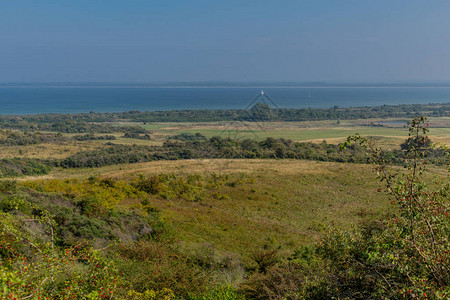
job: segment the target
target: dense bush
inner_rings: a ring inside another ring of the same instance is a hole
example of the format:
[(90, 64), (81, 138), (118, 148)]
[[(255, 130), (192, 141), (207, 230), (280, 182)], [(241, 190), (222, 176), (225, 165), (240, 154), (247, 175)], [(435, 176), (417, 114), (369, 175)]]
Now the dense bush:
[[(153, 146), (109, 144), (109, 147), (91, 151), (83, 151), (59, 161), (52, 161), (53, 165), (66, 168), (97, 167), (116, 164), (146, 162), (160, 160), (169, 160), (215, 158), (227, 158), (234, 159), (249, 158), (272, 159), (301, 159), (321, 161), (360, 163), (367, 163), (367, 157), (362, 147), (358, 145), (350, 145), (344, 151), (340, 151), (340, 146), (323, 142), (318, 144), (310, 142), (295, 142), (281, 138), (268, 138), (259, 142), (251, 139), (241, 140), (218, 137), (213, 137), (207, 140), (203, 139), (193, 141), (189, 140), (184, 142), (168, 140), (161, 146)], [(403, 165), (403, 150), (399, 150), (381, 151), (380, 155), (390, 163)], [(443, 149), (433, 149), (425, 159), (427, 163), (442, 165), (446, 162), (442, 157)]]
[(51, 212), (41, 205), (30, 201), (23, 195), (13, 193), (7, 196), (1, 195), (0, 204), (0, 298), (9, 299), (70, 298), (110, 298), (116, 293), (119, 277), (117, 269), (88, 244), (82, 241), (65, 247), (57, 247), (59, 236), (55, 229), (57, 225)]
[(51, 170), (51, 166), (44, 162), (39, 160), (31, 159), (25, 159), (13, 158), (11, 159), (0, 159), (0, 177), (11, 177), (29, 175), (42, 175), (47, 174)]
[(183, 256), (172, 246), (164, 243), (152, 242), (154, 243), (138, 242), (137, 243), (121, 244), (118, 250), (116, 260), (117, 264), (127, 278), (128, 289), (143, 293), (147, 290), (153, 290), (158, 291), (166, 289), (170, 289), (175, 294), (180, 297), (187, 298), (189, 294), (196, 295), (200, 294), (206, 291), (207, 287), (212, 285), (211, 278), (206, 272)]
[(180, 133), (182, 134), (175, 135), (168, 138), (169, 139), (171, 139), (183, 141), (199, 141), (208, 139), (202, 134), (200, 133), (190, 134), (192, 133)]
[(47, 142), (64, 141), (69, 140), (60, 133), (50, 133), (32, 132), (34, 133), (16, 131), (6, 130), (0, 130), (0, 145), (26, 145), (43, 143)]
[(148, 131), (141, 127), (137, 126), (115, 126), (109, 123), (99, 123), (87, 122), (80, 118), (80, 115), (35, 115), (31, 116), (0, 116), (0, 128), (11, 129), (17, 129), (25, 131), (41, 131), (65, 133), (106, 133), (121, 132), (148, 133)]
[[(161, 146), (118, 145), (112, 144), (109, 147), (97, 150), (81, 152), (64, 159), (56, 164), (65, 168), (90, 167), (97, 167), (116, 164), (127, 163), (133, 163), (160, 160), (194, 159), (201, 158), (275, 158), (306, 159), (324, 161), (349, 162), (356, 162), (363, 163), (367, 161), (361, 148), (357, 146), (352, 146), (343, 152), (339, 152), (339, 146), (325, 143), (318, 144), (312, 143), (297, 143), (290, 140), (269, 138), (261, 142), (250, 140), (233, 140), (228, 138), (214, 137), (208, 140), (180, 142), (168, 141)], [(392, 160), (396, 162), (401, 161), (399, 152), (391, 154)]]
[(126, 132), (123, 137), (126, 138), (134, 139), (147, 140), (151, 140), (151, 138), (149, 134), (144, 134), (142, 135), (138, 133), (134, 132)]
[(116, 140), (116, 137), (113, 135), (95, 135), (92, 133), (86, 133), (88, 134), (80, 135), (75, 135), (74, 134), (73, 139), (80, 141), (95, 140)]

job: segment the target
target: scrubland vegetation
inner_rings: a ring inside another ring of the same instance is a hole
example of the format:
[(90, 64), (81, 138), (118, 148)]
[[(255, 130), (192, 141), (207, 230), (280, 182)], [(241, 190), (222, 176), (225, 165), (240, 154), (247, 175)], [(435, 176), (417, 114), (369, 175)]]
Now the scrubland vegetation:
[[(7, 151), (19, 148), (23, 153), (0, 161), (0, 248), (0, 297), (4, 299), (272, 299), (390, 299), (416, 298), (447, 299), (450, 293), (449, 246), (449, 187), (448, 168), (449, 150), (445, 147), (433, 147), (435, 136), (429, 135), (425, 118), (415, 118), (405, 130), (411, 132), (388, 150), (382, 150), (374, 145), (383, 138), (367, 138), (356, 135), (339, 145), (329, 142), (299, 142), (280, 137), (256, 139), (209, 136), (205, 133), (168, 131), (161, 137), (135, 121), (180, 120), (188, 116), (182, 112), (160, 113), (129, 112), (120, 114), (80, 114), (60, 123), (65, 116), (57, 115), (2, 117), (0, 142)], [(448, 115), (448, 109), (431, 105), (378, 108), (317, 110), (320, 116), (309, 116), (318, 119), (331, 119), (344, 112), (349, 119), (386, 115), (404, 117), (420, 109), (442, 116)], [(71, 149), (59, 157), (28, 157), (26, 148), (55, 143)], [(293, 110), (290, 118), (303, 118), (309, 110)], [(208, 120), (215, 115), (200, 110), (199, 115)], [(94, 143), (82, 151), (78, 143)], [(135, 141), (138, 145), (123, 143), (123, 139)]]

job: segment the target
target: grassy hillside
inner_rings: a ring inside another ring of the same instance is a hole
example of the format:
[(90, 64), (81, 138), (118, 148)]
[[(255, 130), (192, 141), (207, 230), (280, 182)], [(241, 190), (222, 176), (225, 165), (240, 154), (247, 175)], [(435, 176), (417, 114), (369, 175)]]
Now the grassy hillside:
[[(94, 176), (116, 180), (132, 181), (140, 175), (149, 176), (156, 176), (160, 174), (173, 174), (181, 178), (186, 178), (194, 174), (200, 176), (199, 183), (204, 190), (198, 200), (174, 196), (154, 195), (139, 197), (125, 197), (116, 203), (120, 206), (131, 207), (145, 200), (155, 209), (159, 211), (166, 222), (170, 223), (182, 240), (194, 243), (211, 243), (223, 250), (234, 252), (247, 259), (251, 251), (266, 247), (281, 247), (287, 251), (317, 241), (330, 225), (347, 228), (364, 220), (380, 214), (387, 201), (376, 190), (377, 183), (374, 179), (370, 166), (289, 160), (190, 160), (184, 161), (153, 162), (135, 165), (125, 170), (118, 166), (84, 170), (79, 173), (68, 171), (51, 173), (44, 177), (36, 177), (32, 186), (57, 184), (58, 180), (53, 178), (86, 178)], [(216, 185), (210, 183), (215, 177), (219, 178)], [(25, 186), (32, 184), (24, 181)]]
[[(448, 227), (448, 160), (442, 159), (438, 165), (428, 165), (435, 160), (424, 157), (421, 148), (428, 146), (427, 125), (422, 121), (410, 128), (425, 133), (404, 146), (407, 151), (396, 150), (395, 161), (388, 157), (391, 152), (375, 152), (374, 165), (365, 164), (310, 161), (270, 155), (277, 146), (295, 147), (312, 153), (308, 159), (357, 156), (360, 162), (367, 162), (362, 145), (339, 152), (337, 145), (308, 143), (295, 146), (291, 141), (270, 139), (259, 144), (254, 141), (246, 142), (265, 151), (264, 159), (216, 159), (185, 159), (194, 156), (170, 155), (169, 150), (205, 154), (199, 157), (224, 157), (211, 152), (239, 151), (244, 142), (186, 134), (223, 130), (223, 124), (195, 124), (193, 129), (170, 123), (154, 129), (151, 140), (137, 131), (130, 131), (128, 136), (113, 132), (108, 135), (38, 134), (3, 131), (2, 177), (0, 185), (0, 298), (47, 298), (100, 299), (273, 299), (286, 297), (292, 299), (345, 298), (349, 295), (364, 298), (375, 295), (395, 296), (433, 294), (437, 299), (449, 291), (434, 284), (448, 282), (445, 246)], [(325, 122), (309, 128), (304, 124), (267, 124), (272, 127), (259, 133), (281, 135), (313, 133), (334, 134), (333, 141), (339, 141), (347, 128), (375, 135), (371, 140), (394, 147), (406, 139), (388, 133), (402, 134), (405, 129), (396, 123), (391, 127), (369, 126), (355, 122), (330, 128)], [(66, 167), (56, 163), (67, 157), (74, 162), (83, 160), (88, 155), (97, 168)], [(122, 158), (136, 155), (134, 162), (147, 155), (154, 150), (157, 161), (120, 164)], [(434, 140), (447, 138), (447, 127), (430, 135)], [(400, 288), (394, 289), (386, 285), (386, 277), (392, 278)], [(408, 234), (416, 221), (422, 235)], [(389, 187), (381, 188), (374, 167)], [(429, 152), (431, 156), (449, 154), (446, 149)], [(391, 174), (383, 167), (387, 162), (395, 162)], [(110, 139), (117, 143), (142, 145), (132, 147), (110, 144)], [(430, 170), (429, 175), (423, 175), (418, 163)], [(412, 267), (417, 277), (404, 277)], [(409, 171), (394, 181), (404, 167)], [(434, 283), (421, 285), (424, 279)], [(122, 123), (119, 128), (127, 128), (129, 124)], [(159, 143), (168, 139), (165, 147)], [(360, 139), (363, 145), (370, 142)]]

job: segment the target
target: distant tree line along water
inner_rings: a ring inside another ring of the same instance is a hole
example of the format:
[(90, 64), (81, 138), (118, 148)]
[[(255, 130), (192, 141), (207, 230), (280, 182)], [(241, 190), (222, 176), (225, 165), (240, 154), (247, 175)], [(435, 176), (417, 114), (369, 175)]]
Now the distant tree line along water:
[(132, 111), (116, 113), (99, 113), (57, 114), (21, 115), (6, 115), (0, 116), (0, 128), (8, 128), (32, 131), (50, 131), (70, 133), (83, 133), (90, 132), (105, 133), (118, 132), (149, 133), (144, 129), (139, 127), (121, 126), (112, 126), (111, 122), (127, 121), (132, 122), (199, 122), (232, 121), (236, 120), (249, 121), (301, 121), (381, 118), (408, 118), (418, 115), (433, 117), (450, 117), (450, 103), (434, 104), (421, 104), (367, 107), (341, 108), (337, 106), (330, 108), (286, 109), (274, 109), (263, 103), (259, 103), (248, 110), (188, 110), (154, 111), (150, 112)]

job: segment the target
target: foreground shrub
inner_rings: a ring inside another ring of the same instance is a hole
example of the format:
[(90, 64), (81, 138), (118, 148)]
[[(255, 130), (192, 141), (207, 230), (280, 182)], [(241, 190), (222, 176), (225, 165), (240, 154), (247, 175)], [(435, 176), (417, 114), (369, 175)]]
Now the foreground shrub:
[[(54, 234), (53, 230), (54, 222), (46, 214), (33, 220), (14, 217), (0, 211), (0, 299), (8, 299), (50, 299), (54, 298), (61, 299), (94, 299), (105, 298), (110, 299), (115, 295), (119, 278), (117, 269), (109, 262), (101, 257), (98, 252), (86, 243), (82, 243), (62, 249), (54, 246)], [(46, 243), (40, 241), (22, 229), (22, 223), (27, 221), (37, 222), (43, 225), (44, 230), (48, 230), (50, 241)]]
[(395, 213), (384, 221), (382, 227), (377, 230), (346, 232), (336, 230), (332, 232), (323, 240), (318, 249), (321, 256), (329, 260), (333, 276), (334, 296), (340, 298), (348, 297), (361, 299), (374, 298), (424, 298), (447, 299), (450, 295), (449, 239), (450, 235), (449, 198), (450, 187), (448, 178), (438, 180), (433, 187), (428, 186), (424, 176), (426, 169), (425, 159), (429, 150), (427, 139), (428, 125), (425, 118), (420, 117), (413, 119), (410, 128), (410, 136), (413, 141), (405, 151), (405, 172), (399, 173), (397, 169), (392, 170), (387, 166), (380, 149), (376, 148), (371, 142), (358, 136), (352, 137), (349, 141), (356, 141), (365, 146), (369, 153), (381, 180), (386, 184), (386, 191), (391, 195)]
[[(411, 123), (409, 144), (404, 150), (404, 172), (398, 167), (388, 167), (389, 159), (383, 151), (375, 146), (371, 141), (357, 135), (348, 139), (347, 145), (355, 141), (365, 148), (385, 188), (377, 191), (388, 193), (391, 197), (392, 210), (384, 219), (371, 221), (351, 231), (335, 229), (330, 231), (312, 251), (308, 250), (297, 251), (287, 262), (282, 260), (278, 262), (270, 252), (253, 255), (258, 267), (241, 286), (241, 291), (250, 299), (429, 299), (448, 299), (450, 295), (449, 245), (450, 229), (449, 205), (450, 183), (447, 176), (440, 175), (433, 184), (429, 184), (429, 178), (425, 174), (430, 146), (427, 135), (428, 129), (425, 118), (417, 117)], [(448, 166), (449, 150), (443, 146), (440, 152), (448, 154), (443, 160)]]
[(135, 243), (121, 244), (118, 250), (118, 255), (115, 259), (117, 265), (123, 272), (125, 282), (126, 280), (125, 288), (144, 294), (148, 291), (154, 291), (157, 293), (169, 289), (178, 297), (187, 297), (190, 295), (199, 295), (206, 291), (207, 287), (211, 285), (211, 277), (199, 267), (180, 254), (174, 247), (167, 242), (152, 242), (140, 241)]

